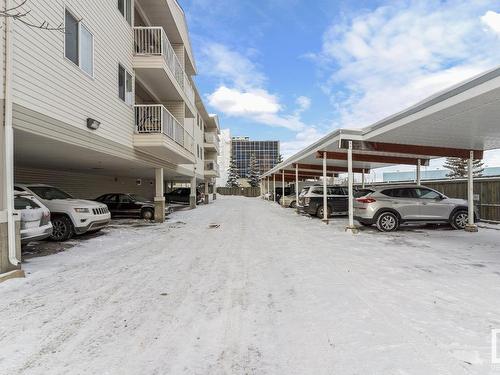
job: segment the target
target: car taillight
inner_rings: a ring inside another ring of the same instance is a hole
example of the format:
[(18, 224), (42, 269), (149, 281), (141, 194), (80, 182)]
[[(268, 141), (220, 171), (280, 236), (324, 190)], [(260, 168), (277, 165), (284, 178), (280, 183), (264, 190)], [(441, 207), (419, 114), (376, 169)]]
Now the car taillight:
[(362, 198), (357, 198), (356, 201), (360, 203), (367, 204), (376, 202), (376, 199), (367, 197), (360, 197)]

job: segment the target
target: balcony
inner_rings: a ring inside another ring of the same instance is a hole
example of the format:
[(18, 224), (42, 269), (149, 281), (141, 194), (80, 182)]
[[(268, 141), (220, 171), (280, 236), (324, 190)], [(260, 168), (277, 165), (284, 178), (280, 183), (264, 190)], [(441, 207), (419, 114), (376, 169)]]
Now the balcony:
[(204, 134), (204, 146), (205, 150), (210, 151), (215, 151), (219, 154), (219, 138), (217, 134), (209, 132)]
[[(190, 80), (176, 54), (162, 27), (134, 27), (134, 66), (137, 78), (148, 87), (150, 87), (159, 96), (162, 101), (179, 100), (184, 100), (190, 107), (193, 117), (195, 112), (195, 92)], [(164, 76), (166, 71), (168, 77)]]
[(144, 152), (173, 163), (178, 163), (191, 164), (195, 162), (194, 151), (194, 141), (192, 136), (187, 132), (179, 121), (161, 104), (146, 105), (135, 105), (135, 123), (134, 146)]
[(219, 166), (215, 160), (206, 160), (205, 163), (205, 176), (210, 177), (219, 177)]

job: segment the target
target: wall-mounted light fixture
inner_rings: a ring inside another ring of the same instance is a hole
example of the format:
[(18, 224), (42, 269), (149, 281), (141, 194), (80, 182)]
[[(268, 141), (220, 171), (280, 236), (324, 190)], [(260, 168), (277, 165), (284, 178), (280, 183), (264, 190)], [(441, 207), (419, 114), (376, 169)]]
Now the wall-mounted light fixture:
[(97, 130), (100, 126), (101, 123), (100, 122), (96, 120), (91, 118), (87, 118), (87, 128), (88, 128), (92, 130)]

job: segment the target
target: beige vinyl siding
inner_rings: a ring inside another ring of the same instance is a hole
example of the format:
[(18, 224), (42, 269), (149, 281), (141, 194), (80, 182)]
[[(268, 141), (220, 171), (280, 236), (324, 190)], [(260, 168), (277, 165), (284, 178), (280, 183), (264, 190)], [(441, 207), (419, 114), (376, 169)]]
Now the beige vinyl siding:
[(167, 109), (180, 123), (184, 125), (185, 119), (185, 103), (182, 101), (170, 101), (168, 102), (164, 102), (162, 103)]
[(133, 73), (132, 64), (133, 33), (130, 26), (118, 10), (116, 1), (42, 0), (31, 0), (29, 4), (31, 21), (38, 23), (46, 21), (53, 25), (57, 25), (64, 21), (65, 5), (76, 17), (80, 18), (93, 35), (94, 43), (94, 77), (89, 76), (64, 56), (64, 34), (31, 28), (16, 22), (14, 34), (14, 100), (17, 104), (71, 125), (80, 129), (86, 129), (86, 120), (89, 116), (101, 122), (101, 127), (93, 133), (116, 142), (132, 147), (133, 121), (133, 109), (118, 98), (118, 63), (122, 64), (129, 72)]
[(137, 179), (131, 177), (105, 176), (67, 171), (39, 169), (15, 167), (15, 183), (42, 183), (51, 185), (60, 188), (76, 198), (89, 199), (94, 199), (103, 194), (108, 193), (133, 193), (141, 195), (147, 198), (153, 198), (155, 191), (154, 179), (141, 179), (141, 185), (137, 185)]
[(183, 69), (186, 70), (185, 59), (185, 50), (183, 45), (181, 44), (172, 44), (173, 50), (182, 66)]

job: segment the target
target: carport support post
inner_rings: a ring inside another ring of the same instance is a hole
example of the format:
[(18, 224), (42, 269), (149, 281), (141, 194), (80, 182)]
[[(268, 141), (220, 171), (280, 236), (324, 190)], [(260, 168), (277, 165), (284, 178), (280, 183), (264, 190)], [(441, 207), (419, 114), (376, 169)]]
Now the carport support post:
[(281, 193), (282, 201), (282, 207), (285, 207), (285, 198), (284, 200), (285, 192), (285, 172), (286, 171), (282, 170), (282, 195)]
[(196, 175), (194, 175), (191, 180), (190, 187), (190, 208), (192, 209), (196, 208), (196, 200), (197, 196), (196, 191)]
[(419, 159), (417, 160), (416, 173), (416, 183), (419, 187), (421, 184), (421, 159)]
[(362, 169), (362, 187), (364, 190), (365, 186), (365, 169)]
[(296, 212), (299, 213), (299, 200), (298, 183), (298, 164), (296, 164), (295, 167), (295, 184), (296, 202)]
[(353, 210), (353, 168), (352, 145), (352, 141), (349, 141), (348, 146), (348, 206), (349, 224), (346, 230), (350, 230), (354, 233), (357, 233), (357, 229), (354, 225)]
[[(268, 176), (267, 179), (267, 188), (266, 193), (270, 193), (270, 176)], [(269, 196), (268, 195), (267, 200), (269, 200)]]
[(276, 193), (276, 188), (275, 184), (276, 184), (275, 178), (275, 174), (273, 172), (273, 202), (276, 202), (276, 196), (275, 191)]
[(471, 232), (477, 232), (478, 228), (474, 221), (474, 192), (473, 185), (474, 151), (470, 151), (470, 154), (468, 162), (468, 223), (465, 228), (466, 231)]
[(155, 168), (155, 187), (154, 210), (154, 216), (155, 222), (159, 223), (163, 223), (165, 220), (165, 208), (164, 185), (164, 177), (163, 168)]
[(328, 216), (327, 195), (327, 153), (323, 151), (323, 222), (327, 224), (328, 224)]

